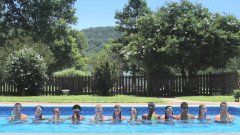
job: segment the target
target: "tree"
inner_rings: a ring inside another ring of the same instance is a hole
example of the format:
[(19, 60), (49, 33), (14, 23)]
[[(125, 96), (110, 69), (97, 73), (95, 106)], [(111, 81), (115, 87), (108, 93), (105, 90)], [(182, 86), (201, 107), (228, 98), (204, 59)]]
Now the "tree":
[[(112, 49), (115, 50), (118, 55), (120, 51), (121, 52), (122, 48), (123, 48), (129, 44), (130, 41), (131, 43), (131, 38), (128, 37), (137, 33), (138, 33), (137, 21), (141, 16), (145, 16), (151, 13), (151, 11), (147, 6), (147, 4), (145, 0), (129, 0), (127, 6), (126, 4), (122, 11), (117, 11), (115, 15), (115, 19), (117, 19), (116, 24), (117, 24), (116, 29), (118, 31), (123, 33), (122, 37), (115, 41), (116, 45), (115, 48)], [(126, 61), (130, 64), (128, 64), (134, 72), (135, 74), (136, 66), (135, 64), (128, 61)], [(122, 58), (124, 54), (124, 52), (120, 54), (120, 56), (118, 57)]]
[[(207, 68), (212, 66), (217, 68), (224, 67), (230, 58), (234, 57), (237, 53), (237, 49), (240, 44), (240, 39), (239, 35), (240, 23), (234, 16), (226, 15), (225, 16), (211, 13), (199, 4), (193, 4), (187, 0), (183, 0), (179, 3), (175, 2), (171, 2), (160, 8), (157, 12), (152, 15), (144, 16), (138, 20), (138, 34), (132, 37), (133, 39), (126, 48), (125, 51), (132, 55), (127, 56), (136, 60), (140, 56), (142, 57), (141, 61), (143, 64), (144, 69), (148, 69), (154, 72), (154, 67), (162, 67), (162, 63), (166, 67), (171, 67), (178, 70), (184, 76), (189, 75), (191, 76), (196, 74), (198, 70)], [(137, 45), (141, 45), (143, 47), (134, 47)]]
[(109, 96), (110, 94), (110, 90), (114, 85), (116, 81), (117, 77), (116, 67), (114, 65), (110, 65), (108, 61), (103, 61), (99, 64), (101, 65), (95, 66), (93, 77), (94, 75), (94, 79), (93, 88), (99, 92), (96, 94), (103, 96)]
[(75, 0), (66, 0), (68, 1), (62, 0), (30, 0), (32, 1), (26, 0), (9, 0), (5, 1), (1, 1), (1, 6), (0, 27), (2, 36), (0, 36), (1, 40), (1, 46), (3, 46), (6, 40), (13, 37), (17, 37), (19, 35), (25, 35), (25, 34), (33, 36), (34, 41), (37, 41), (41, 40), (45, 43), (52, 41), (67, 31), (66, 30), (69, 24), (72, 24), (76, 22), (75, 11), (73, 7)]
[(55, 39), (51, 47), (50, 47), (55, 57), (56, 61), (51, 66), (51, 71), (63, 70), (64, 69), (74, 67), (74, 68), (84, 70), (86, 67), (86, 59), (83, 53), (82, 54), (80, 49), (82, 49), (86, 48), (87, 45), (86, 44), (87, 42), (85, 38), (80, 31), (72, 30), (68, 29), (67, 34), (62, 36), (60, 39)]
[(0, 27), (0, 47), (6, 47), (7, 43), (6, 42), (14, 38), (19, 38), (19, 36), (28, 36), (32, 37), (34, 43), (40, 42), (47, 45), (49, 47), (55, 58), (55, 63), (51, 64), (49, 68), (51, 72), (62, 69), (71, 67), (80, 68), (84, 68), (85, 64), (85, 59), (81, 51), (86, 48), (87, 42), (83, 34), (79, 31), (71, 30), (70, 24), (74, 24), (77, 18), (74, 16), (75, 10), (73, 7), (75, 0), (30, 0), (32, 1), (24, 0), (10, 0), (6, 1), (3, 1), (1, 6)]

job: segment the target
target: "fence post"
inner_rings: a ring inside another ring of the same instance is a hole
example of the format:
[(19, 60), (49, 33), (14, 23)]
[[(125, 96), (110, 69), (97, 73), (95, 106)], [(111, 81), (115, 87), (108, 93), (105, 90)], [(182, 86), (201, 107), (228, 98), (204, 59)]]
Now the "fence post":
[(147, 73), (147, 95), (150, 96), (152, 95), (152, 91), (151, 78), (150, 73)]

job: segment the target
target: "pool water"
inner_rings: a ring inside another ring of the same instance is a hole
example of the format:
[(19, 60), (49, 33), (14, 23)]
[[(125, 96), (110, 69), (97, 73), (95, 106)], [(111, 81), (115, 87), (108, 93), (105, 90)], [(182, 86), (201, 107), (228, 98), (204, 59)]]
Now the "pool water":
[[(24, 122), (19, 121), (11, 122), (6, 118), (10, 116), (9, 115), (12, 107), (6, 106), (0, 106), (0, 133), (240, 133), (240, 107), (229, 107), (229, 112), (234, 115), (236, 119), (233, 123), (226, 124), (211, 122), (201, 122), (197, 120), (194, 120), (188, 123), (184, 123), (177, 121), (172, 122), (174, 123), (168, 123), (162, 122), (158, 123), (154, 122), (144, 123), (129, 123), (128, 121), (124, 121), (117, 123), (113, 123), (112, 121), (108, 121), (101, 123), (93, 123), (89, 120), (94, 114), (94, 106), (86, 106), (82, 107), (81, 114), (87, 119), (77, 124), (72, 123), (70, 120), (67, 120), (62, 123), (52, 123), (46, 120), (39, 122), (33, 122), (31, 118), (33, 118), (34, 111), (34, 107), (29, 106), (23, 108), (23, 113), (27, 114), (30, 118), (28, 121)], [(71, 116), (72, 112), (70, 107), (60, 107), (61, 111), (61, 118), (66, 118)], [(208, 107), (208, 114), (212, 119), (219, 111), (219, 107), (210, 106), (212, 107)], [(52, 117), (52, 107), (44, 107), (43, 105), (44, 109), (44, 115), (47, 119)], [(104, 116), (111, 117), (113, 111), (112, 106), (104, 107)], [(140, 118), (142, 114), (147, 113), (147, 106), (139, 106), (135, 108), (137, 108), (139, 113)], [(124, 106), (122, 112), (123, 115), (129, 118), (130, 108), (132, 108), (128, 106)], [(190, 107), (189, 112), (195, 115), (199, 112), (197, 107)], [(163, 114), (165, 108), (159, 105), (156, 110), (156, 113)], [(179, 107), (173, 107), (174, 114), (179, 114), (180, 110)]]

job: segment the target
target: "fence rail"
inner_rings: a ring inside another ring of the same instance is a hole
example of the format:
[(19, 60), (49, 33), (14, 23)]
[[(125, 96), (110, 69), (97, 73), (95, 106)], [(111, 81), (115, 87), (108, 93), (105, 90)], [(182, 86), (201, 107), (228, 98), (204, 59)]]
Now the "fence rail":
[[(229, 95), (233, 93), (233, 89), (238, 88), (238, 77), (237, 73), (233, 72), (228, 72), (230, 73), (213, 74), (197, 75), (193, 77), (185, 77), (179, 76), (164, 78), (159, 78), (161, 77), (151, 75), (147, 76), (120, 76), (117, 80), (114, 85), (109, 91), (109, 95), (140, 95), (165, 96), (200, 95)], [(51, 76), (48, 81), (41, 91), (41, 95), (60, 95), (62, 94), (61, 90), (66, 89), (70, 89), (70, 95), (81, 95), (83, 94), (88, 95), (93, 95), (99, 92), (93, 88), (94, 78), (90, 76), (72, 77), (63, 77)], [(0, 80), (0, 95), (17, 95), (17, 90), (15, 87), (8, 84), (4, 82), (2, 78)]]

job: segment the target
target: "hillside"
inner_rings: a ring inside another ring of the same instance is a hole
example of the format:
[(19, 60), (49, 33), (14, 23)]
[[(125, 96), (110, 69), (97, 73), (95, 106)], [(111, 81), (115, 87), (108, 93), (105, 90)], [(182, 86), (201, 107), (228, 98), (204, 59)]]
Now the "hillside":
[(106, 26), (108, 27), (96, 27), (92, 28), (84, 29), (82, 31), (85, 35), (88, 41), (88, 44), (89, 46), (86, 51), (88, 52), (86, 53), (95, 53), (99, 52), (102, 48), (105, 42), (106, 43), (110, 38), (115, 39), (119, 37), (120, 37), (121, 34), (120, 33), (115, 31), (115, 27), (111, 26)]

